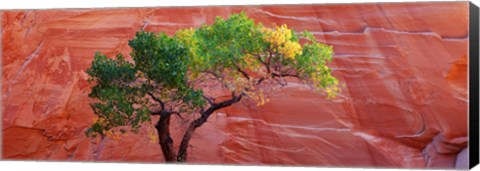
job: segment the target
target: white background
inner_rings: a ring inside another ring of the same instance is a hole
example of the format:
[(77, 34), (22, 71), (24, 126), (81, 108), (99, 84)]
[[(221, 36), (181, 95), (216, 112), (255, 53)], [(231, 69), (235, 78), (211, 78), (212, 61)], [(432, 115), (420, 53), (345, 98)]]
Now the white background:
[[(0, 3), (0, 9), (42, 9), (65, 8), (90, 8), (113, 7), (144, 7), (167, 6), (219, 5), (237, 5), (260, 4), (279, 4), (318, 3), (322, 4), (329, 3), (361, 3), (384, 2), (415, 2), (415, 0), (324, 0), (233, 0), (225, 0), (221, 1), (207, 0), (198, 1), (192, 0), (149, 1), (147, 0), (80, 0), (76, 1), (72, 0), (52, 0), (48, 1), (30, 0), (3, 0)], [(95, 170), (108, 171), (112, 170), (117, 171), (146, 171), (173, 170), (218, 171), (222, 170), (235, 171), (258, 171), (273, 170), (278, 171), (297, 170), (302, 171), (325, 170), (346, 170), (353, 171), (357, 170), (361, 171), (366, 170), (378, 170), (369, 168), (332, 168), (310, 167), (277, 167), (255, 166), (243, 166), (199, 165), (177, 165), (155, 164), (139, 164), (117, 163), (95, 163), (73, 162), (45, 162), (5, 161), (0, 161), (0, 171), (6, 170), (53, 171), (86, 171)], [(479, 0), (472, 0), (475, 4), (480, 5)], [(480, 167), (478, 166), (473, 170), (480, 171)], [(387, 169), (397, 171), (406, 169)], [(417, 2), (426, 0), (416, 0)], [(444, 0), (434, 0), (437, 1), (446, 1)]]

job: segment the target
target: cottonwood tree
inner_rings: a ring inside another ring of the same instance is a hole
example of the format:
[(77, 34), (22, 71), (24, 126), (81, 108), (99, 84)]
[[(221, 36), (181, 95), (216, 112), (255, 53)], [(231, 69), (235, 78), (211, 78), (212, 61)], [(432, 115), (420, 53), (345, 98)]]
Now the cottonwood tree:
[[(195, 130), (203, 125), (214, 112), (237, 103), (246, 98), (261, 105), (269, 101), (269, 95), (288, 84), (289, 77), (302, 81), (316, 91), (332, 97), (339, 92), (337, 79), (331, 75), (331, 70), (326, 64), (332, 60), (333, 51), (332, 47), (317, 42), (311, 33), (306, 31), (297, 33), (283, 25), (270, 28), (257, 24), (243, 13), (231, 15), (227, 20), (217, 17), (213, 25), (204, 25), (195, 29), (183, 29), (170, 36), (164, 33), (154, 33), (140, 30), (129, 44), (132, 49), (130, 61), (119, 54), (113, 59), (97, 52), (91, 66), (86, 71), (90, 76), (92, 87), (89, 97), (95, 99), (91, 106), (97, 118), (86, 133), (89, 137), (118, 135), (127, 131), (137, 132), (141, 126), (150, 123), (152, 116), (158, 115), (159, 119), (155, 126), (163, 155), (166, 162), (186, 162), (189, 142)], [(185, 123), (186, 128), (178, 147), (174, 147), (170, 126), (171, 116), (197, 116)], [(212, 92), (228, 92), (227, 96), (219, 97)]]

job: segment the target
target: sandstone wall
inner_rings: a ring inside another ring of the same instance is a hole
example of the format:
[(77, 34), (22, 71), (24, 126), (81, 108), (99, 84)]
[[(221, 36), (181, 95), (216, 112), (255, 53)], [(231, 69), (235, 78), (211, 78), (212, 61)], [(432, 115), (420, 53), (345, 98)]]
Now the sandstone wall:
[[(321, 95), (312, 93), (302, 85), (293, 83), (264, 106), (258, 107), (247, 102), (237, 104), (212, 116), (207, 123), (197, 131), (192, 139), (189, 162), (194, 163), (225, 164), (266, 164), (334, 166), (425, 167), (454, 167), (457, 154), (467, 146), (467, 115), (468, 93), (467, 88), (468, 2), (448, 2), (444, 3), (399, 3), (343, 5), (218, 7), (100, 9), (2, 11), (2, 18), (2, 139), (2, 159), (12, 160), (109, 161), (134, 162), (163, 162), (160, 147), (144, 135), (155, 131), (148, 127), (141, 130), (139, 135), (131, 134), (119, 140), (86, 138), (84, 131), (92, 122), (93, 113), (89, 105), (87, 75), (84, 70), (89, 67), (96, 50), (112, 56), (117, 53), (130, 54), (127, 42), (142, 27), (150, 31), (163, 31), (172, 35), (178, 28), (196, 27), (204, 23), (212, 23), (216, 15), (226, 17), (231, 13), (243, 10), (252, 18), (269, 26), (284, 23), (296, 30), (310, 30), (322, 42), (334, 46), (335, 56), (332, 65), (335, 75), (345, 86), (341, 95), (333, 100), (327, 100)], [(180, 122), (175, 129), (180, 133), (184, 127)]]

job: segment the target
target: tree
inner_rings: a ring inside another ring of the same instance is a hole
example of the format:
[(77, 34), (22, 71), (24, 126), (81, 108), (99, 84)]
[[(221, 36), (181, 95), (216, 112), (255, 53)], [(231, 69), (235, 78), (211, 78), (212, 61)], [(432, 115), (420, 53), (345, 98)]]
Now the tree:
[[(243, 13), (233, 14), (227, 20), (217, 17), (213, 25), (204, 25), (196, 29), (181, 29), (171, 36), (161, 33), (156, 34), (151, 32), (141, 31), (137, 32), (133, 40), (129, 40), (129, 45), (132, 49), (131, 56), (132, 60), (126, 59), (119, 53), (114, 60), (97, 52), (90, 68), (86, 70), (90, 77), (89, 81), (93, 83), (89, 97), (96, 100), (90, 105), (97, 118), (90, 128), (85, 132), (90, 137), (114, 135), (128, 131), (136, 132), (145, 123), (150, 123), (151, 117), (156, 115), (160, 117), (155, 127), (164, 157), (167, 162), (186, 162), (189, 142), (196, 129), (203, 125), (214, 112), (239, 102), (243, 99), (249, 99), (262, 105), (269, 101), (269, 95), (288, 84), (287, 77), (295, 78), (310, 86), (313, 91), (324, 92), (329, 97), (334, 97), (339, 91), (337, 79), (331, 75), (331, 69), (325, 65), (332, 60), (333, 51), (332, 47), (317, 42), (311, 33), (307, 32), (297, 33), (283, 25), (272, 28), (268, 28), (256, 23)], [(200, 115), (189, 122), (177, 151), (174, 148), (170, 132), (170, 121), (172, 116), (182, 117), (194, 114)], [(229, 93), (227, 98), (216, 97), (210, 90), (215, 86), (219, 86), (218, 90)]]

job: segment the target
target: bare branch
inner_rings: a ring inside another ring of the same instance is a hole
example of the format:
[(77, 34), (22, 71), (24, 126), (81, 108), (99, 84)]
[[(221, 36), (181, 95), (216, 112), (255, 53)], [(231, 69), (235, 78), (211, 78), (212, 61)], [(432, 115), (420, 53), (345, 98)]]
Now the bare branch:
[(206, 114), (209, 115), (215, 111), (222, 108), (229, 106), (239, 101), (240, 101), (244, 94), (245, 93), (242, 93), (239, 95), (238, 96), (233, 93), (235, 92), (232, 92), (232, 98), (228, 100), (223, 101), (219, 103), (214, 103), (214, 105), (210, 106), (202, 115)]
[(260, 85), (265, 79), (265, 77), (263, 77), (259, 79), (255, 85)]
[(152, 99), (160, 104), (163, 111), (165, 108), (165, 104), (163, 103), (164, 102), (154, 96), (152, 93), (148, 92), (147, 93)]
[(241, 73), (247, 80), (250, 80), (250, 76), (237, 65), (235, 64), (234, 66), (236, 67), (237, 71)]
[(281, 73), (280, 74), (274, 73), (271, 74), (273, 79), (273, 77), (295, 77), (299, 78), (300, 77), (296, 74)]
[(257, 57), (256, 59), (261, 63), (264, 65), (267, 70), (267, 73), (270, 73), (270, 67), (266, 62), (261, 59), (261, 55), (255, 54), (257, 55), (253, 55)]
[(212, 98), (210, 98), (204, 95), (201, 96), (206, 100), (207, 100), (207, 102), (211, 105), (215, 104), (214, 103), (214, 99)]
[(177, 115), (182, 121), (186, 121), (185, 120), (181, 115), (179, 112), (173, 112), (175, 113), (171, 113)]
[[(273, 53), (272, 49), (269, 49), (269, 56), (266, 60), (266, 63), (269, 67), (270, 66), (271, 60), (273, 57)], [(269, 72), (270, 74), (270, 71)]]
[(229, 88), (223, 81), (223, 76), (221, 76), (214, 72), (208, 70), (202, 71), (199, 72), (209, 74), (215, 77), (220, 84), (221, 82), (221, 86), (222, 84), (225, 88), (229, 89)]

